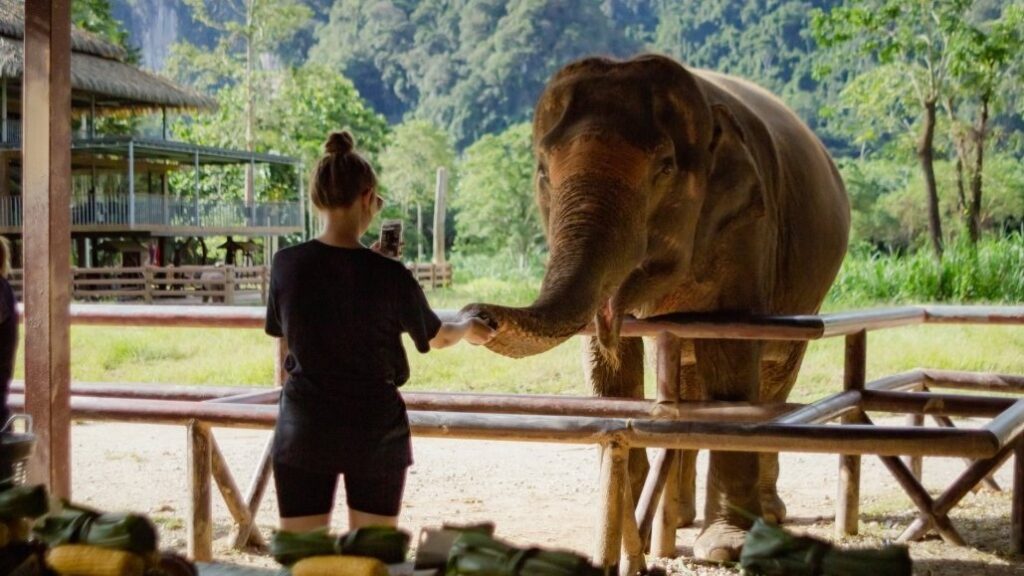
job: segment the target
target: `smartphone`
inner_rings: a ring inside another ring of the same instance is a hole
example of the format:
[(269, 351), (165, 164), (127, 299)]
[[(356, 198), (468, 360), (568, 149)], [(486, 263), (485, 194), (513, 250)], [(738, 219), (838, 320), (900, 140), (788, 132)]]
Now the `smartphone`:
[(379, 241), (379, 251), (384, 254), (393, 258), (398, 258), (401, 256), (402, 244), (402, 233), (403, 225), (401, 220), (384, 220), (381, 227)]

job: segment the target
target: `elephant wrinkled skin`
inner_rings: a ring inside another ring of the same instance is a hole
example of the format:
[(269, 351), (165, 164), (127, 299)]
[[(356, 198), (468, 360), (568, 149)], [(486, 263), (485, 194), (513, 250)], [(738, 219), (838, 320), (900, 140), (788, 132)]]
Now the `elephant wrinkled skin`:
[[(551, 79), (537, 103), (534, 119), (535, 190), (551, 252), (538, 299), (525, 309), (473, 303), (462, 314), (487, 319), (498, 331), (489, 349), (517, 358), (546, 351), (593, 322), (597, 333), (583, 344), (586, 372), (596, 394), (614, 397), (642, 397), (643, 347), (638, 339), (618, 337), (621, 319), (626, 313), (641, 318), (676, 312), (731, 312), (741, 314), (816, 314), (839, 268), (846, 250), (850, 216), (848, 199), (838, 172), (821, 142), (784, 104), (763, 89), (740, 79), (707, 71), (688, 69), (666, 57), (646, 54), (624, 62), (592, 57), (569, 64)], [(679, 387), (683, 398), (769, 402), (784, 401), (795, 381), (806, 343), (723, 340), (684, 341)], [(730, 452), (711, 453), (704, 528), (694, 547), (697, 557), (735, 560), (750, 522), (733, 508), (781, 520), (786, 512), (776, 493), (777, 456)], [(646, 461), (631, 457), (633, 482)]]

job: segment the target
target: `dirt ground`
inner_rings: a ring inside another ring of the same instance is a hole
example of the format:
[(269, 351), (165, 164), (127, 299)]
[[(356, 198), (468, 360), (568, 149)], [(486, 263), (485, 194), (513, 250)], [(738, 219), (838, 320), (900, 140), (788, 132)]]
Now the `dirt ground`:
[[(415, 463), (409, 475), (401, 524), (412, 532), (444, 522), (495, 521), (498, 536), (517, 544), (569, 548), (589, 555), (595, 540), (598, 461), (595, 447), (525, 443), (414, 439)], [(78, 423), (72, 428), (74, 500), (106, 510), (132, 510), (149, 514), (159, 525), (163, 547), (185, 550), (185, 519), (188, 511), (185, 431), (182, 427), (130, 424)], [(1004, 492), (983, 491), (968, 496), (950, 517), (971, 546), (964, 548), (951, 547), (934, 537), (911, 546), (916, 575), (1024, 575), (1024, 559), (1010, 554), (1011, 460), (995, 475)], [(790, 509), (790, 528), (830, 538), (837, 473), (836, 456), (793, 454), (783, 456), (780, 492)], [(915, 516), (912, 504), (876, 458), (865, 458), (863, 466), (861, 535), (843, 542), (848, 546), (873, 546), (895, 537)], [(219, 429), (214, 433), (243, 492), (247, 486), (269, 432)], [(229, 549), (230, 516), (219, 495), (215, 493), (215, 553), (220, 560), (273, 567), (271, 558)], [(671, 574), (737, 574), (737, 569), (706, 566), (688, 559), (697, 528), (679, 530), (677, 543), (681, 559), (655, 561), (667, 567)], [(925, 485), (935, 496), (962, 471), (964, 464), (957, 459), (930, 459), (925, 462)], [(271, 486), (259, 512), (258, 525), (268, 537), (276, 521), (275, 494)], [(339, 494), (333, 527), (337, 533), (345, 530), (344, 494)], [(702, 470), (707, 460), (702, 452), (700, 464)]]

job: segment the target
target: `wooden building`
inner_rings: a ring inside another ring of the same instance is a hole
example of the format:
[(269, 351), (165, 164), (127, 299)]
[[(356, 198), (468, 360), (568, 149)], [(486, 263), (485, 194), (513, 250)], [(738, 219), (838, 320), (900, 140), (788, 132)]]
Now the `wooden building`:
[[(167, 112), (214, 109), (216, 101), (130, 64), (124, 50), (80, 29), (71, 29), (71, 180), (70, 199), (72, 260), (79, 269), (116, 264), (122, 260), (101, 247), (128, 245), (147, 248), (140, 258), (136, 249), (128, 257), (135, 266), (201, 263), (182, 257), (182, 249), (203, 243), (202, 258), (206, 259), (205, 238), (231, 236), (256, 241), (269, 253), (277, 236), (304, 232), (304, 215), (298, 161), (290, 157), (200, 146), (168, 139)], [(24, 218), (22, 187), (24, 4), (16, 0), (0, 0), (0, 232), (14, 243), (14, 268), (21, 267), (20, 248)], [(245, 195), (225, 190), (217, 173), (252, 164), (256, 178), (253, 202), (227, 199)], [(148, 128), (125, 134), (102, 133), (102, 118), (131, 118)], [(277, 174), (272, 194), (259, 174)], [(288, 182), (283, 188), (281, 173)]]

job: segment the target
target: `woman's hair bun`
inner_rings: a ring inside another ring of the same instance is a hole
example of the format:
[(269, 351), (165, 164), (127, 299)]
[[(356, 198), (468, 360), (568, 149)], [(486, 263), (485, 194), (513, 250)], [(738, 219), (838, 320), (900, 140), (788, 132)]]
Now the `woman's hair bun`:
[(345, 155), (352, 151), (354, 147), (354, 139), (352, 135), (347, 131), (335, 131), (330, 134), (324, 146), (325, 153), (339, 155)]

